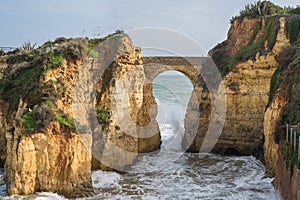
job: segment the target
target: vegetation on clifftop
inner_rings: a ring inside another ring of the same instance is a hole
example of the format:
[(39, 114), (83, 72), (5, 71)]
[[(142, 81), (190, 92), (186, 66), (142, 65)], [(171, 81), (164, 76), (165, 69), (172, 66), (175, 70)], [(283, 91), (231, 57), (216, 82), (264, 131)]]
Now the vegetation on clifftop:
[(241, 20), (245, 17), (252, 18), (265, 17), (275, 15), (293, 15), (300, 14), (300, 7), (295, 8), (289, 7), (285, 7), (283, 8), (275, 4), (270, 1), (258, 1), (256, 2), (251, 4), (247, 4), (240, 12), (239, 15), (235, 16), (232, 17), (230, 21), (232, 23), (237, 19)]
[(46, 75), (49, 70), (53, 68), (58, 67), (61, 65), (62, 65), (63, 61), (64, 58), (62, 54), (61, 54), (56, 51), (52, 54), (54, 55), (49, 56), (49, 58), (47, 64), (44, 65), (43, 75)]

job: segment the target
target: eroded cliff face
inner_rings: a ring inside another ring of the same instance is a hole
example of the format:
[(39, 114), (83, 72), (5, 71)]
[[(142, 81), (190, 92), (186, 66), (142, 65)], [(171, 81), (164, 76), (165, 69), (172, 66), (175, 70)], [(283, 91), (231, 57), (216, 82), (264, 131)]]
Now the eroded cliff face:
[[(91, 135), (87, 134), (79, 136), (73, 127), (70, 96), (76, 76), (76, 72), (81, 66), (82, 60), (67, 61), (65, 58), (61, 60), (60, 66), (56, 66), (46, 71), (43, 67), (43, 63), (48, 61), (42, 56), (38, 55), (30, 61), (26, 60), (29, 53), (25, 52), (20, 52), (10, 56), (9, 64), (5, 72), (5, 76), (1, 81), (1, 100), (3, 106), (1, 106), (1, 119), (2, 125), (1, 134), (5, 135), (6, 139), (6, 149), (5, 178), (8, 194), (29, 194), (38, 191), (49, 191), (61, 193), (70, 197), (90, 195), (92, 191), (91, 178), (91, 154), (88, 146), (91, 145)], [(82, 137), (86, 138), (86, 143), (82, 144)]]
[[(218, 66), (225, 75), (223, 81), (226, 87), (227, 103), (227, 114), (222, 135), (214, 150), (220, 153), (234, 153), (244, 155), (254, 155), (260, 157), (263, 153), (264, 137), (266, 141), (265, 146), (267, 148), (265, 154), (267, 161), (272, 160), (272, 155), (276, 150), (276, 146), (269, 132), (273, 127), (273, 123), (268, 120), (276, 120), (277, 114), (272, 111), (267, 111), (267, 115), (265, 118), (265, 111), (268, 104), (271, 78), (278, 66), (277, 57), (281, 50), (290, 44), (286, 36), (285, 31), (285, 18), (265, 19), (249, 19), (245, 18), (241, 21), (237, 20), (233, 23), (228, 35), (228, 40), (215, 48), (210, 53)], [(278, 31), (274, 30), (276, 35), (270, 36), (268, 27), (277, 27), (276, 22), (278, 25)], [(266, 37), (275, 37), (273, 41)], [(274, 107), (279, 106), (274, 104)]]
[(131, 166), (139, 153), (153, 152), (160, 148), (160, 133), (158, 125), (155, 119), (157, 112), (157, 106), (152, 93), (152, 88), (147, 81), (140, 56), (141, 49), (134, 47), (129, 38), (125, 38), (127, 41), (123, 43), (131, 45), (127, 50), (129, 52), (121, 56), (106, 69), (103, 74), (102, 79), (98, 85), (96, 103), (100, 110), (105, 110), (109, 111), (109, 121), (102, 123), (102, 131), (94, 133), (93, 138), (93, 169), (108, 169), (123, 170), (125, 166)]
[[(245, 18), (241, 21), (242, 20), (234, 20), (234, 21), (229, 30), (227, 36), (227, 41), (226, 50), (229, 56), (237, 53), (240, 50), (248, 46), (249, 42), (258, 38), (263, 35), (263, 31), (265, 27), (265, 21), (260, 21), (260, 19), (252, 18)], [(255, 26), (259, 23), (261, 23), (261, 27), (259, 30), (255, 30)], [(257, 34), (254, 39), (254, 37), (252, 37), (255, 31), (257, 31)]]
[(264, 156), (266, 165), (267, 173), (269, 176), (273, 177), (275, 174), (277, 163), (279, 148), (279, 134), (280, 130), (278, 130), (279, 123), (282, 112), (284, 107), (287, 103), (285, 96), (278, 92), (276, 92), (274, 99), (268, 107), (264, 115), (264, 134), (265, 138), (264, 147)]
[[(107, 42), (108, 38), (97, 41), (95, 46), (90, 45), (96, 43), (83, 39), (68, 39), (60, 38), (51, 44), (47, 43), (35, 50), (29, 51), (17, 50), (5, 56), (7, 60), (1, 64), (0, 90), (1, 94), (0, 119), (1, 123), (0, 136), (0, 142), (1, 162), (5, 160), (5, 178), (8, 194), (28, 194), (40, 191), (48, 191), (60, 193), (68, 197), (78, 197), (87, 196), (93, 193), (91, 177), (91, 169), (111, 169), (121, 170), (133, 163), (139, 152), (147, 152), (159, 149), (160, 145), (160, 136), (157, 121), (148, 121), (156, 116), (157, 110), (156, 104), (149, 106), (154, 101), (151, 88), (145, 89), (145, 77), (140, 58), (140, 50), (134, 46), (128, 36), (120, 35), (113, 35), (114, 43)], [(144, 141), (137, 137), (143, 134), (150, 137), (151, 142)], [(102, 59), (110, 58), (112, 63), (105, 63)], [(95, 109), (87, 110), (85, 106), (86, 103)], [(88, 50), (93, 47), (92, 53), (88, 55)], [(90, 119), (91, 115), (97, 120)]]

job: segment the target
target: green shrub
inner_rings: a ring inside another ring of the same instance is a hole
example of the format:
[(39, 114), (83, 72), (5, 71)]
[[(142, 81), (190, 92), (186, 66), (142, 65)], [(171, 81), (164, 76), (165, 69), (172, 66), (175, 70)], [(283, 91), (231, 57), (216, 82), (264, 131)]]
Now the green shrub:
[(287, 36), (290, 40), (291, 44), (294, 44), (298, 39), (299, 41), (300, 35), (300, 17), (290, 17), (286, 22), (285, 27), (285, 31), (287, 35)]
[(283, 156), (286, 161), (290, 159), (291, 154), (292, 150), (291, 145), (286, 141), (283, 146), (282, 150)]
[(94, 58), (98, 58), (99, 56), (99, 54), (96, 50), (92, 49), (91, 49), (88, 54), (90, 54), (88, 55)]
[(297, 8), (289, 7), (285, 7), (284, 9), (286, 14), (296, 15), (300, 15), (300, 6), (295, 7)]
[(21, 117), (21, 122), (25, 127), (25, 132), (28, 134), (32, 132), (37, 130), (38, 126), (37, 124), (38, 122), (37, 114), (36, 110), (32, 110), (32, 111), (27, 113)]
[(53, 48), (53, 42), (50, 40), (48, 40), (48, 41), (44, 43), (41, 47), (44, 48)]
[(233, 66), (236, 60), (236, 55), (234, 55), (227, 57), (223, 57), (222, 61), (222, 65), (220, 69), (220, 72), (223, 78), (227, 73), (229, 73)]
[(104, 37), (104, 40), (114, 38), (112, 37), (121, 36), (127, 36), (127, 34), (122, 30), (116, 30), (115, 32)]
[(25, 62), (30, 62), (35, 60), (33, 59), (39, 59), (41, 56), (42, 55), (40, 50), (38, 49), (33, 49), (35, 50), (27, 51), (23, 51), (16, 53), (13, 54), (8, 57), (7, 62), (9, 64), (13, 64)]
[(254, 28), (253, 33), (250, 40), (250, 43), (254, 42), (255, 39), (259, 31), (261, 30), (262, 26), (262, 20), (258, 21), (257, 21)]
[(35, 62), (31, 62), (27, 68), (20, 68), (15, 72), (11, 74), (7, 74), (6, 77), (0, 80), (0, 94), (3, 100), (10, 103), (10, 109), (15, 110), (18, 106), (21, 97), (25, 103), (26, 102), (29, 107), (32, 107), (38, 103), (40, 99), (41, 94), (39, 90), (39, 81), (42, 69), (38, 63), (41, 61), (37, 61)]
[(50, 107), (51, 108), (56, 108), (56, 106), (54, 102), (48, 99), (47, 99), (42, 103), (45, 105)]
[(290, 173), (290, 177), (292, 177), (294, 170), (295, 164), (298, 168), (298, 158), (297, 153), (293, 151), (293, 153), (292, 153), (289, 165)]
[(103, 41), (106, 39), (102, 38), (94, 38), (89, 40), (88, 41), (88, 47), (89, 49), (93, 49), (95, 47)]
[(43, 75), (46, 75), (49, 70), (53, 68), (55, 68), (62, 65), (64, 57), (63, 56), (63, 55), (55, 51), (54, 54), (49, 57), (48, 62), (46, 65), (44, 65)]
[(280, 28), (280, 26), (279, 17), (277, 16), (273, 17), (270, 17), (266, 19), (266, 25), (264, 33), (264, 41), (267, 41), (268, 47), (267, 45), (268, 51), (271, 51), (274, 46), (276, 42), (277, 35)]
[(110, 121), (110, 116), (111, 118), (109, 110), (103, 109), (98, 106), (96, 106), (97, 117), (100, 124), (108, 124)]
[(62, 125), (73, 129), (75, 126), (74, 119), (70, 118), (67, 114), (65, 114), (60, 111), (56, 111), (55, 114), (55, 119)]
[[(293, 65), (298, 66), (300, 62), (300, 47), (299, 49), (300, 45), (298, 45), (296, 46), (297, 50), (295, 54), (294, 58), (292, 62)], [(300, 39), (299, 40), (300, 42)]]

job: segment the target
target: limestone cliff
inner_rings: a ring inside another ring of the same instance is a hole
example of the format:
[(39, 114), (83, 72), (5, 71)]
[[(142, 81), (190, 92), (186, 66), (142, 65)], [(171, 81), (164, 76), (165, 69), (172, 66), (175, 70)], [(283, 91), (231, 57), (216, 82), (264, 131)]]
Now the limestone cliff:
[[(71, 197), (87, 196), (93, 192), (91, 182), (91, 168), (111, 168), (120, 170), (134, 162), (138, 152), (147, 152), (159, 149), (160, 145), (160, 138), (157, 121), (149, 122), (148, 118), (155, 118), (157, 107), (150, 107), (148, 103), (153, 99), (152, 91), (145, 88), (145, 76), (140, 57), (140, 49), (136, 48), (128, 37), (120, 32), (101, 39), (88, 40), (84, 38), (74, 39), (59, 38), (53, 42), (48, 42), (37, 49), (29, 50), (17, 50), (1, 56), (0, 97), (0, 119), (1, 123), (0, 136), (0, 164), (5, 163), (5, 178), (8, 194), (28, 194), (40, 191), (47, 191), (56, 192)], [(136, 137), (148, 132), (152, 137), (151, 143), (146, 143)], [(86, 103), (94, 109), (89, 110), (85, 108)], [(112, 43), (108, 40), (113, 38)], [(106, 62), (107, 58), (110, 62)]]
[(227, 105), (227, 114), (223, 132), (219, 141), (215, 148), (215, 152), (226, 153), (233, 153), (245, 155), (263, 156), (264, 132), (264, 121), (265, 111), (268, 104), (271, 78), (278, 66), (278, 63), (276, 58), (284, 47), (289, 45), (289, 41), (285, 33), (285, 17), (271, 17), (269, 18), (244, 18), (241, 20), (235, 20), (232, 25), (229, 31), (227, 40), (209, 52), (216, 63), (224, 77), (222, 82), (226, 85)]
[(128, 53), (123, 54), (118, 58), (105, 70), (97, 88), (96, 106), (98, 107), (99, 114), (108, 111), (109, 120), (103, 123), (102, 131), (94, 132), (93, 137), (93, 169), (109, 169), (122, 170), (127, 166), (131, 165), (139, 153), (152, 152), (160, 148), (160, 133), (158, 125), (155, 119), (157, 112), (157, 107), (152, 92), (152, 88), (148, 85), (141, 59), (140, 57), (141, 49), (134, 47), (129, 38), (123, 44), (129, 44)]
[(264, 150), (264, 154), (265, 162), (267, 166), (267, 174), (273, 177), (275, 174), (277, 162), (279, 147), (279, 134), (278, 132), (280, 131), (278, 125), (279, 120), (284, 107), (287, 103), (287, 102), (284, 96), (283, 96), (278, 92), (276, 92), (275, 96), (271, 104), (268, 106), (264, 116), (264, 133), (265, 137)]
[(222, 74), (228, 100), (228, 107), (227, 117), (220, 142), (215, 148), (216, 152), (226, 153), (226, 147), (234, 148), (230, 153), (249, 154), (260, 156), (263, 154), (267, 169), (268, 175), (274, 176), (276, 170), (279, 147), (280, 142), (284, 141), (284, 129), (285, 123), (295, 124), (299, 122), (298, 112), (299, 86), (299, 57), (298, 44), (299, 38), (299, 17), (293, 16), (271, 16), (273, 17), (253, 18), (246, 18), (234, 20), (228, 35), (228, 39), (210, 51), (211, 54)]
[[(71, 58), (66, 59), (61, 56), (66, 48), (67, 43), (57, 43), (57, 50), (48, 52), (43, 48), (30, 51), (17, 50), (9, 54), (6, 63), (8, 65), (3, 67), (4, 72), (1, 81), (1, 135), (6, 137), (6, 146), (5, 177), (8, 194), (28, 194), (37, 191), (50, 191), (62, 193), (69, 196), (83, 196), (91, 193), (91, 173), (89, 169), (91, 165), (91, 156), (90, 152), (86, 147), (74, 129), (70, 107), (70, 100), (68, 96), (72, 91), (72, 86), (76, 77), (76, 71), (80, 66), (82, 62), (81, 58)], [(67, 44), (81, 51), (88, 42), (79, 40), (74, 40)], [(87, 134), (81, 137), (85, 137), (91, 144), (91, 137)], [(80, 51), (78, 56), (83, 56)], [(68, 56), (75, 56), (72, 53)]]

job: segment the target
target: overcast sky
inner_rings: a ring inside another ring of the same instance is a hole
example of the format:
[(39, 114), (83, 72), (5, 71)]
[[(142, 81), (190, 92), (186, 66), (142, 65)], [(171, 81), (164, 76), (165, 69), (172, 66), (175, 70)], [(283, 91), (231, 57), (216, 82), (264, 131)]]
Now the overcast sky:
[[(18, 47), (27, 41), (40, 45), (49, 39), (53, 40), (58, 37), (62, 36), (67, 37), (93, 37), (104, 36), (118, 29), (129, 31), (133, 29), (147, 27), (161, 27), (167, 29), (171, 29), (185, 34), (201, 44), (206, 51), (225, 39), (230, 24), (229, 23), (231, 16), (236, 15), (246, 4), (255, 2), (250, 0), (168, 0), (62, 0), (52, 0), (48, 1), (38, 0), (1, 0), (0, 13), (0, 46), (7, 46)], [(272, 2), (282, 5), (296, 6), (300, 0), (277, 0)]]

